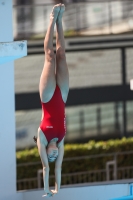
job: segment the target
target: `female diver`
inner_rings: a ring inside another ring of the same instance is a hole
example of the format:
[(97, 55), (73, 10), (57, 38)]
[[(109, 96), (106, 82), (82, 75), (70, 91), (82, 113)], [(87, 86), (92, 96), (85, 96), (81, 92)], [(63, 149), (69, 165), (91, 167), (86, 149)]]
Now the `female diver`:
[[(42, 196), (52, 197), (55, 194), (59, 192), (60, 187), (61, 183), (61, 174), (62, 164), (64, 153), (64, 140), (66, 132), (65, 115), (65, 105), (67, 98), (69, 90), (69, 78), (68, 69), (66, 61), (65, 50), (65, 45), (63, 32), (62, 21), (62, 17), (65, 10), (65, 5), (60, 3), (54, 6), (50, 15), (50, 20), (49, 24), (44, 41), (45, 60), (44, 67), (41, 74), (39, 88), (40, 96), (42, 107), (42, 119), (38, 130), (37, 139), (34, 135), (34, 140), (37, 144), (38, 150), (41, 160), (43, 168), (44, 191), (46, 194)], [(49, 162), (55, 162), (55, 190), (50, 190), (49, 185)], [(53, 42), (54, 26), (56, 23), (56, 60), (55, 57), (53, 47)]]

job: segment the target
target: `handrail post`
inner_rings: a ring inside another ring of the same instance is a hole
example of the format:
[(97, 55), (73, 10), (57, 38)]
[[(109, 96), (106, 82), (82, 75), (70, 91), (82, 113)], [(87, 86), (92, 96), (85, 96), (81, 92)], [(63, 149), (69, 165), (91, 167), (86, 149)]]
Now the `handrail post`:
[(112, 10), (110, 9), (112, 9), (110, 0), (108, 1), (108, 5), (109, 17), (109, 29), (111, 35), (112, 33)]
[(37, 172), (37, 176), (38, 188), (41, 188), (41, 179), (40, 172), (42, 172), (42, 170), (38, 170)]
[(121, 49), (121, 53), (122, 67), (121, 65), (122, 69), (121, 68), (122, 72), (122, 78), (123, 92), (123, 131), (122, 135), (123, 134), (122, 136), (127, 136), (127, 124), (126, 109), (126, 103), (125, 99), (126, 93), (126, 87), (125, 89), (126, 83), (126, 56), (125, 47), (122, 47)]
[(106, 163), (106, 181), (109, 181), (109, 170), (108, 163)]
[(114, 180), (117, 180), (117, 154), (114, 154)]
[(116, 160), (114, 160), (106, 162), (106, 180), (109, 181), (110, 179), (109, 170), (109, 166), (112, 165), (114, 166), (114, 169), (113, 172), (114, 170), (113, 175), (115, 181), (117, 176), (117, 174), (116, 170), (117, 172), (116, 164)]
[(44, 9), (43, 12), (45, 21), (44, 22), (44, 35), (46, 33), (46, 29), (45, 29), (47, 26), (47, 5), (44, 5)]

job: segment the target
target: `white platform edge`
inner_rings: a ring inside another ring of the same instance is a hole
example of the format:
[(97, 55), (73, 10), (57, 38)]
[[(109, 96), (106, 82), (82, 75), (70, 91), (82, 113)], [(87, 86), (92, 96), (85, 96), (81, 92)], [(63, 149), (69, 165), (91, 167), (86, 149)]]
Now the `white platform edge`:
[(27, 56), (27, 42), (25, 39), (24, 41), (20, 41), (6, 42), (1, 42), (0, 45), (0, 64), (6, 63), (7, 62), (12, 61), (16, 59), (21, 58), (25, 56)]

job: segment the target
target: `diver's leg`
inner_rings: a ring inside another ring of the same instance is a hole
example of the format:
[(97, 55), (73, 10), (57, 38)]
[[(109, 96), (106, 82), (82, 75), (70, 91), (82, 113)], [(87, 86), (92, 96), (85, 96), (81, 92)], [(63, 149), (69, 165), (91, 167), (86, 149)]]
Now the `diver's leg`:
[(39, 89), (40, 93), (40, 97), (43, 103), (48, 102), (51, 98), (55, 89), (56, 84), (55, 73), (55, 58), (53, 46), (53, 42), (54, 26), (56, 22), (57, 18), (60, 8), (59, 4), (58, 4), (54, 6), (52, 12), (50, 16), (50, 20), (48, 28), (46, 34), (44, 42), (45, 60), (44, 66), (42, 72), (40, 79)]
[(69, 89), (69, 76), (68, 69), (66, 61), (65, 48), (65, 44), (63, 30), (62, 21), (62, 17), (65, 10), (65, 8), (64, 4), (60, 4), (60, 11), (57, 18), (56, 25), (56, 79), (57, 83), (59, 86), (61, 90), (62, 95), (64, 102), (66, 102)]

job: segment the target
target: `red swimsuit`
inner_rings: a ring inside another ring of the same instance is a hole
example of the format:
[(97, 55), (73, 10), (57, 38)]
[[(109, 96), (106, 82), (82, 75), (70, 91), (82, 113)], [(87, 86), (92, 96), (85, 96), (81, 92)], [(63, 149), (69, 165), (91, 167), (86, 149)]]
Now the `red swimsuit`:
[(54, 138), (58, 138), (58, 143), (62, 140), (66, 133), (66, 128), (65, 111), (65, 104), (62, 98), (61, 92), (59, 87), (57, 84), (53, 95), (49, 102), (45, 103), (41, 102), (43, 111), (44, 112), (44, 116), (40, 124), (40, 128), (44, 134), (48, 142), (49, 142)]

